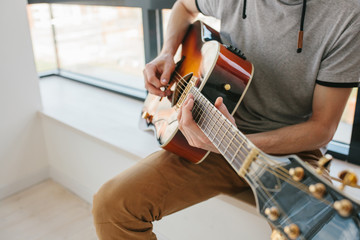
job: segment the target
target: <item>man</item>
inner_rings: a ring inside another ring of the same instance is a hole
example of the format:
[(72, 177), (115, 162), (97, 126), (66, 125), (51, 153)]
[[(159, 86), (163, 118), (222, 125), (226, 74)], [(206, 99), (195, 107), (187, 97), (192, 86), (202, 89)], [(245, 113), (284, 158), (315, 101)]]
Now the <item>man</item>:
[[(243, 131), (254, 144), (266, 153), (277, 155), (294, 154), (313, 165), (322, 155), (320, 150), (331, 140), (335, 132), (352, 87), (358, 86), (360, 73), (360, 13), (358, 0), (312, 0), (308, 1), (290, 0), (261, 0), (257, 1), (235, 0), (178, 0), (173, 7), (163, 48), (158, 57), (146, 65), (144, 72), (145, 86), (150, 93), (165, 97), (171, 94), (169, 90), (161, 91), (162, 87), (166, 85), (175, 66), (173, 57), (183, 38), (187, 29), (199, 12), (221, 19), (221, 37), (223, 42), (241, 49), (255, 67), (254, 79), (234, 117), (230, 116), (220, 97), (214, 105)], [(247, 183), (234, 172), (193, 121), (191, 112), (194, 102), (190, 96), (180, 110), (178, 118), (180, 129), (190, 144), (213, 152), (201, 164), (195, 165), (165, 150), (154, 153), (130, 169), (122, 173), (105, 184), (94, 198), (94, 215), (97, 232), (100, 239), (157, 239), (152, 232), (152, 221), (222, 193), (232, 195), (248, 187)], [(303, 38), (298, 38), (298, 28), (303, 34)]]

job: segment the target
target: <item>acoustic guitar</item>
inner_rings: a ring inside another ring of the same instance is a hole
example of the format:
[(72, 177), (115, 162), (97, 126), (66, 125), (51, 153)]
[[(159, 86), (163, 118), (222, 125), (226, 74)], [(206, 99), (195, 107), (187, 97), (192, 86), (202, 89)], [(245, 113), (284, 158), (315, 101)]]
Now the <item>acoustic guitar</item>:
[[(217, 96), (223, 96), (225, 104), (230, 103), (231, 111), (234, 112), (247, 88), (252, 76), (253, 70), (252, 64), (245, 60), (238, 50), (221, 45), (218, 35), (214, 30), (200, 22), (196, 22), (190, 28), (183, 43), (182, 51), (191, 55), (184, 55), (172, 77), (175, 84), (171, 103), (167, 98), (159, 98), (151, 95), (146, 99), (143, 114), (147, 124), (155, 129), (159, 141), (164, 148), (197, 163), (201, 162), (207, 153), (203, 152), (194, 158), (183, 152), (188, 151), (185, 140), (177, 140), (184, 138), (178, 130), (176, 120), (176, 110), (184, 101), (189, 94), (194, 95), (194, 106), (192, 112), (195, 121), (199, 127), (217, 148), (232, 167), (239, 175), (248, 182), (255, 196), (258, 211), (277, 231), (277, 239), (316, 240), (360, 240), (360, 206), (358, 202), (337, 189), (319, 174), (329, 161), (326, 157), (320, 160), (318, 169), (314, 170), (295, 155), (279, 157), (266, 154), (259, 149), (246, 138), (213, 104)], [(174, 149), (185, 142), (185, 146), (179, 146), (180, 150)]]
[[(150, 94), (146, 98), (142, 112), (144, 123), (142, 121), (143, 129), (151, 129), (155, 131), (156, 137), (161, 147), (193, 162), (198, 163), (205, 159), (209, 152), (201, 149), (190, 146), (178, 128), (177, 115), (177, 109), (185, 98), (182, 87), (189, 81), (196, 81), (196, 85), (213, 104), (218, 96), (222, 96), (225, 104), (231, 114), (234, 114), (244, 95), (252, 78), (254, 66), (248, 61), (246, 61), (244, 55), (234, 47), (221, 44), (219, 33), (202, 22), (198, 21), (189, 27), (188, 31), (181, 46), (182, 57), (170, 79), (170, 85), (174, 93), (171, 102), (168, 98), (163, 98)], [(176, 91), (173, 89), (177, 87)]]

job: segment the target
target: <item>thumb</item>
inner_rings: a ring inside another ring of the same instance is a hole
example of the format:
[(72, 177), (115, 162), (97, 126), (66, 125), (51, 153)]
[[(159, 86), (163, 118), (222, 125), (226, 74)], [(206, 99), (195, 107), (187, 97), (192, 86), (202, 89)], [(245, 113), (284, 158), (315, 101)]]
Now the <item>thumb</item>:
[(175, 65), (173, 64), (166, 64), (164, 68), (164, 70), (160, 78), (161, 84), (164, 85), (165, 85), (169, 82), (171, 75), (175, 68)]
[(229, 112), (227, 108), (223, 102), (223, 98), (222, 97), (218, 97), (215, 102), (215, 107), (227, 118), (235, 125), (235, 121), (233, 117)]

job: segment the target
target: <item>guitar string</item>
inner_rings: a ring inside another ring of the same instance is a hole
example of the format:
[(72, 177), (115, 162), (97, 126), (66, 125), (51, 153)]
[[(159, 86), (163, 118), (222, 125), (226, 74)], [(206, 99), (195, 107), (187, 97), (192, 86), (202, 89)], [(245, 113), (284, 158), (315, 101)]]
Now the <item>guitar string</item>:
[[(267, 163), (263, 160), (261, 160), (265, 163), (265, 167), (270, 166), (270, 168), (272, 168), (274, 175), (279, 175), (279, 179), (280, 178), (298, 188), (309, 193), (307, 186), (303, 187), (302, 186), (300, 183), (295, 181), (289, 182), (288, 179), (291, 176), (287, 174), (288, 170), (284, 168), (283, 167), (283, 171), (279, 171), (278, 169), (280, 168), (275, 168)], [(182, 85), (184, 85), (181, 80), (183, 80), (183, 78), (181, 78), (179, 83)], [(265, 169), (264, 166), (258, 165), (261, 167), (264, 169)], [(245, 158), (245, 156), (244, 153), (241, 152)], [(225, 135), (224, 133), (224, 137), (228, 137)], [(181, 90), (182, 89), (178, 90), (181, 91)], [(245, 151), (247, 151), (246, 148)]]

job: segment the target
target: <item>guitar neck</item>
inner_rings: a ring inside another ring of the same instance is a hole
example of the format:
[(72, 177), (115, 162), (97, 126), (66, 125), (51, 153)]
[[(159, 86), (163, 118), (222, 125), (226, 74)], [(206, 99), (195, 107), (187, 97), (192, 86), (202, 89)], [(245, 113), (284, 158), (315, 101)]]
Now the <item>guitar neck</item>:
[(193, 87), (189, 90), (194, 96), (194, 106), (192, 111), (193, 117), (199, 127), (239, 175), (244, 176), (246, 171), (254, 157), (259, 153), (259, 150), (226, 118), (205, 96), (201, 94), (197, 88)]

